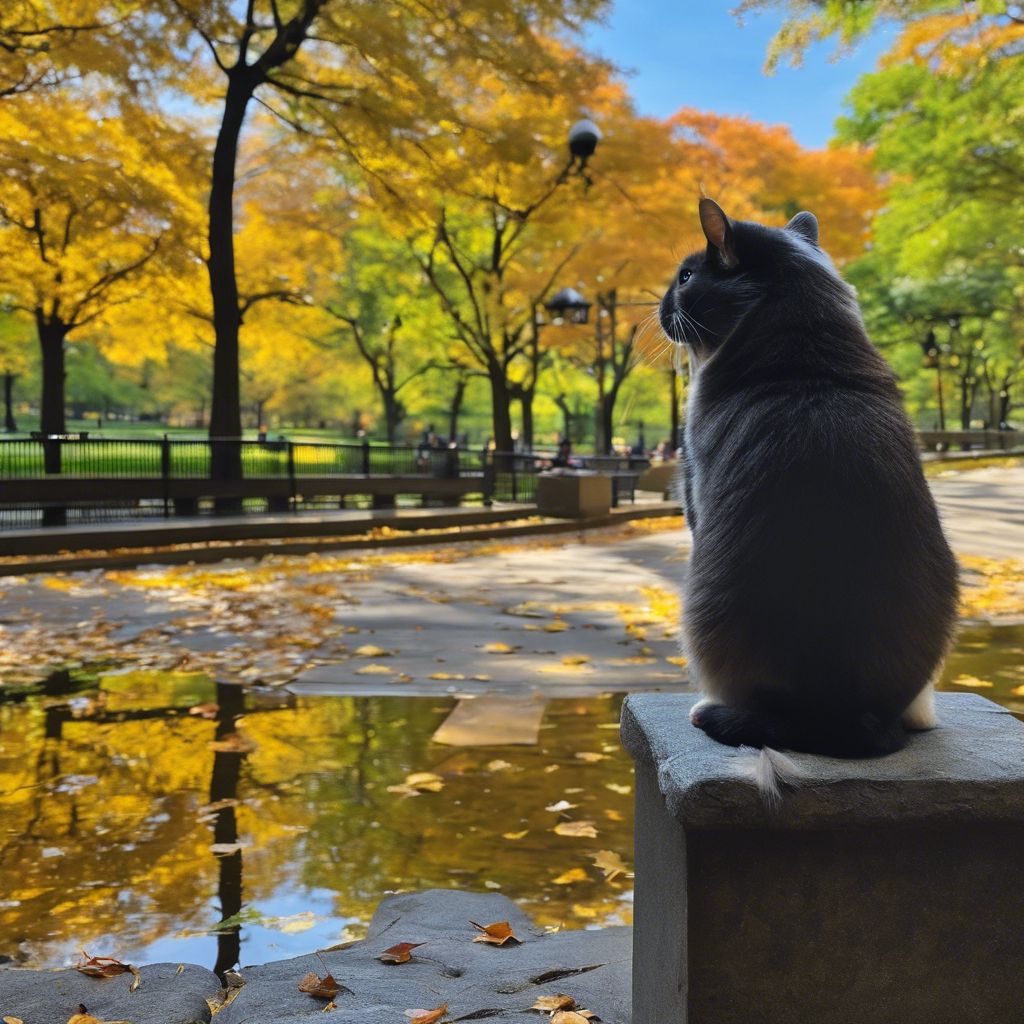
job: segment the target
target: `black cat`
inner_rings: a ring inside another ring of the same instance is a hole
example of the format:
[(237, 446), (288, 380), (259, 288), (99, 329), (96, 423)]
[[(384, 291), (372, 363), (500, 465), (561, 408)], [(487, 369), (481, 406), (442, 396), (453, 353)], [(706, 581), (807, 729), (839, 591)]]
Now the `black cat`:
[(886, 754), (904, 746), (905, 728), (931, 728), (935, 724), (932, 682), (950, 644), (957, 605), (957, 567), (939, 522), (893, 373), (867, 337), (854, 295), (818, 245), (818, 224), (812, 213), (798, 213), (783, 230), (729, 219), (715, 202), (703, 198), (698, 209), (708, 248), (686, 258), (661, 302), (660, 319), (667, 336), (687, 346), (691, 368), (683, 457), (685, 512), (694, 537), (684, 596), (684, 628), (691, 668), (706, 697), (690, 714), (694, 724), (722, 743), (852, 757)]

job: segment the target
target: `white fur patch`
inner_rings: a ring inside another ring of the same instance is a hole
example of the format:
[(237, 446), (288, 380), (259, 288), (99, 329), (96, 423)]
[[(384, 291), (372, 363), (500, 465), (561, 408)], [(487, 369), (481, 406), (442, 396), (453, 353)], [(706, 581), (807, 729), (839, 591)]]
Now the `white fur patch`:
[(906, 729), (921, 731), (933, 729), (937, 724), (933, 680), (926, 685), (911, 702), (902, 714), (902, 722)]

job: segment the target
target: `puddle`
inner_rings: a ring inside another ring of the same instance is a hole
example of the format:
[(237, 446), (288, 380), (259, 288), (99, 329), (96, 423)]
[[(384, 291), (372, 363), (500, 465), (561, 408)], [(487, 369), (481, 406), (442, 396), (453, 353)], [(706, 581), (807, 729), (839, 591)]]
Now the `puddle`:
[[(82, 948), (134, 962), (195, 962), (218, 970), (290, 956), (358, 936), (383, 893), (399, 889), (463, 887), (507, 892), (544, 926), (580, 928), (630, 922), (632, 880), (621, 874), (609, 879), (594, 860), (607, 850), (632, 867), (632, 765), (618, 743), (619, 695), (548, 698), (539, 721), (536, 745), (449, 746), (433, 739), (456, 705), (455, 697), (311, 696), (217, 684), (201, 673), (133, 672), (101, 674), (69, 673), (0, 698), (0, 956), (34, 967), (72, 963)], [(980, 693), (1024, 714), (1024, 627), (965, 629), (947, 667), (945, 687)], [(532, 717), (516, 734), (529, 740), (536, 723)], [(591, 822), (560, 832), (554, 827), (568, 822)], [(457, 714), (447, 739), (460, 736)]]

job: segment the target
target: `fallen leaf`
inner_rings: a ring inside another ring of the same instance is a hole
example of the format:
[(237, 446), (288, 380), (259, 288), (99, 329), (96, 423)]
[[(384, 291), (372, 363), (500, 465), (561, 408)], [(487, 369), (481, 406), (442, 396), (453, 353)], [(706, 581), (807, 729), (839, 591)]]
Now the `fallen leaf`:
[(487, 763), (486, 768), (487, 771), (494, 772), (506, 770), (513, 767), (511, 763), (501, 759), (496, 759)]
[(11, 1016), (5, 1016), (2, 1018), (0, 1018), (4, 1024), (23, 1024), (23, 1021), (19, 1018)]
[(612, 666), (619, 667), (646, 665), (654, 664), (658, 661), (655, 657), (641, 656), (633, 656), (629, 657), (609, 659), (607, 664)]
[(583, 654), (575, 654), (571, 655), (562, 656), (561, 663), (564, 665), (570, 666), (583, 665), (590, 662), (590, 656)]
[(606, 783), (604, 787), (611, 791), (621, 795), (628, 795), (631, 791), (631, 786), (623, 784), (611, 783)]
[(375, 663), (372, 663), (356, 670), (355, 674), (368, 675), (390, 675), (396, 671), (388, 666)]
[(405, 1014), (410, 1020), (410, 1024), (434, 1024), (442, 1018), (448, 1012), (448, 1003), (446, 1002), (433, 1010), (413, 1009), (405, 1009)]
[(369, 644), (358, 647), (353, 654), (358, 657), (369, 657), (371, 658), (392, 656), (394, 652), (380, 648), (379, 646)]
[(1024, 685), (1020, 685), (1011, 690), (1011, 694), (1014, 696), (1024, 697)]
[(991, 688), (995, 685), (990, 681), (983, 680), (974, 676), (962, 674), (952, 681), (954, 685), (973, 688)]
[(608, 808), (606, 808), (603, 813), (608, 820), (615, 822), (622, 822), (624, 819), (622, 814), (616, 810)]
[(553, 830), (557, 834), (570, 837), (589, 838), (596, 838), (598, 834), (593, 822), (588, 820), (579, 820), (581, 821), (563, 822), (556, 825)]
[(531, 1008), (537, 1010), (554, 1012), (560, 1010), (573, 1009), (576, 1004), (575, 999), (570, 996), (562, 994), (557, 994), (549, 996), (543, 996), (538, 998)]
[(602, 850), (589, 855), (595, 866), (603, 871), (606, 880), (611, 881), (620, 874), (626, 874), (628, 869), (618, 853), (608, 850)]
[(568, 870), (554, 879), (553, 883), (557, 885), (566, 885), (588, 880), (588, 876), (585, 870), (577, 867)]
[(560, 812), (576, 808), (578, 805), (573, 804), (563, 799), (555, 803), (546, 806), (545, 810), (549, 812)]
[(249, 753), (255, 751), (256, 745), (249, 739), (236, 731), (225, 735), (219, 739), (212, 741), (209, 745), (214, 752), (236, 753)]
[(461, 681), (466, 679), (465, 675), (461, 673), (436, 672), (429, 675), (428, 678), (432, 680), (449, 681)]
[(508, 921), (495, 922), (485, 926), (473, 921), (469, 922), (482, 933), (475, 937), (473, 941), (483, 943), (501, 946), (510, 941), (517, 943), (520, 941), (514, 934)]
[(220, 709), (218, 703), (205, 703), (193, 706), (189, 708), (189, 715), (201, 717), (205, 719), (215, 719)]
[(586, 752), (578, 752), (574, 755), (576, 759), (589, 763), (593, 763), (608, 759), (608, 755), (601, 753), (584, 751)]
[(501, 836), (507, 840), (518, 840), (523, 838), (527, 835), (529, 830), (523, 830), (518, 832), (507, 832), (502, 834)]
[(551, 1024), (588, 1024), (588, 1021), (595, 1015), (589, 1011), (562, 1010), (555, 1013), (551, 1019)]
[(90, 956), (86, 951), (82, 950), (80, 955), (84, 958), (81, 963), (74, 965), (74, 969), (89, 976), (108, 978), (114, 977), (124, 973), (137, 973), (136, 969), (131, 966), (111, 957), (95, 956)]
[(569, 628), (568, 624), (562, 620), (557, 619), (543, 625), (543, 631), (550, 633), (562, 632)]
[(502, 642), (492, 642), (484, 645), (483, 649), (486, 653), (493, 654), (510, 654), (519, 649), (517, 645), (514, 647)]
[(677, 666), (684, 667), (688, 664), (688, 659), (683, 656), (668, 656), (664, 659), (669, 663)]
[(298, 983), (298, 990), (317, 998), (332, 1000), (341, 991), (341, 987), (329, 972), (323, 979), (313, 971), (309, 971)]
[(411, 951), (416, 948), (424, 944), (422, 943), (416, 943), (402, 942), (390, 947), (377, 956), (378, 960), (387, 963), (401, 964), (407, 962), (411, 959)]
[(406, 778), (405, 783), (415, 789), (436, 792), (440, 791), (444, 786), (444, 780), (439, 776), (433, 773), (427, 772), (417, 772), (409, 774)]
[[(77, 1012), (69, 1018), (67, 1024), (103, 1024), (103, 1022), (94, 1016), (86, 1012)], [(23, 1024), (19, 1019), (10, 1017), (3, 1017), (4, 1024)], [(79, 1004), (79, 1010), (84, 1011), (85, 1007)]]
[(474, 681), (478, 681), (485, 682), (491, 681), (491, 676), (483, 673), (478, 673), (480, 674), (475, 674), (471, 677)]
[(233, 843), (214, 843), (209, 846), (209, 851), (218, 856), (227, 856), (235, 854), (245, 848), (245, 844), (238, 842)]

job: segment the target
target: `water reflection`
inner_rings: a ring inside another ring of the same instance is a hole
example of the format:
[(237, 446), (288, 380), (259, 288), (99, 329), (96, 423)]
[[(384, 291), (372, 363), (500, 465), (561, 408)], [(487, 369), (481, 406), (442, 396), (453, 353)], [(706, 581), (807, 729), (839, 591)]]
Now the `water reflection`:
[[(431, 742), (432, 735), (454, 706), (452, 698), (295, 698), (285, 693), (248, 690), (197, 674), (133, 672), (92, 676), (72, 672), (19, 699), (0, 702), (0, 954), (34, 966), (72, 961), (81, 947), (139, 962), (198, 962), (221, 971), (333, 944), (357, 931), (386, 890), (434, 887), (492, 888), (513, 895), (543, 925), (582, 927), (629, 921), (632, 882), (624, 877), (606, 880), (591, 858), (602, 849), (632, 861), (632, 769), (616, 735), (620, 695), (548, 701), (536, 746), (451, 749)], [(968, 629), (946, 669), (947, 688), (973, 689), (1024, 713), (1024, 628)], [(440, 775), (444, 789), (411, 797), (395, 790), (411, 772)], [(558, 835), (552, 828), (564, 820), (593, 822), (596, 838)]]

